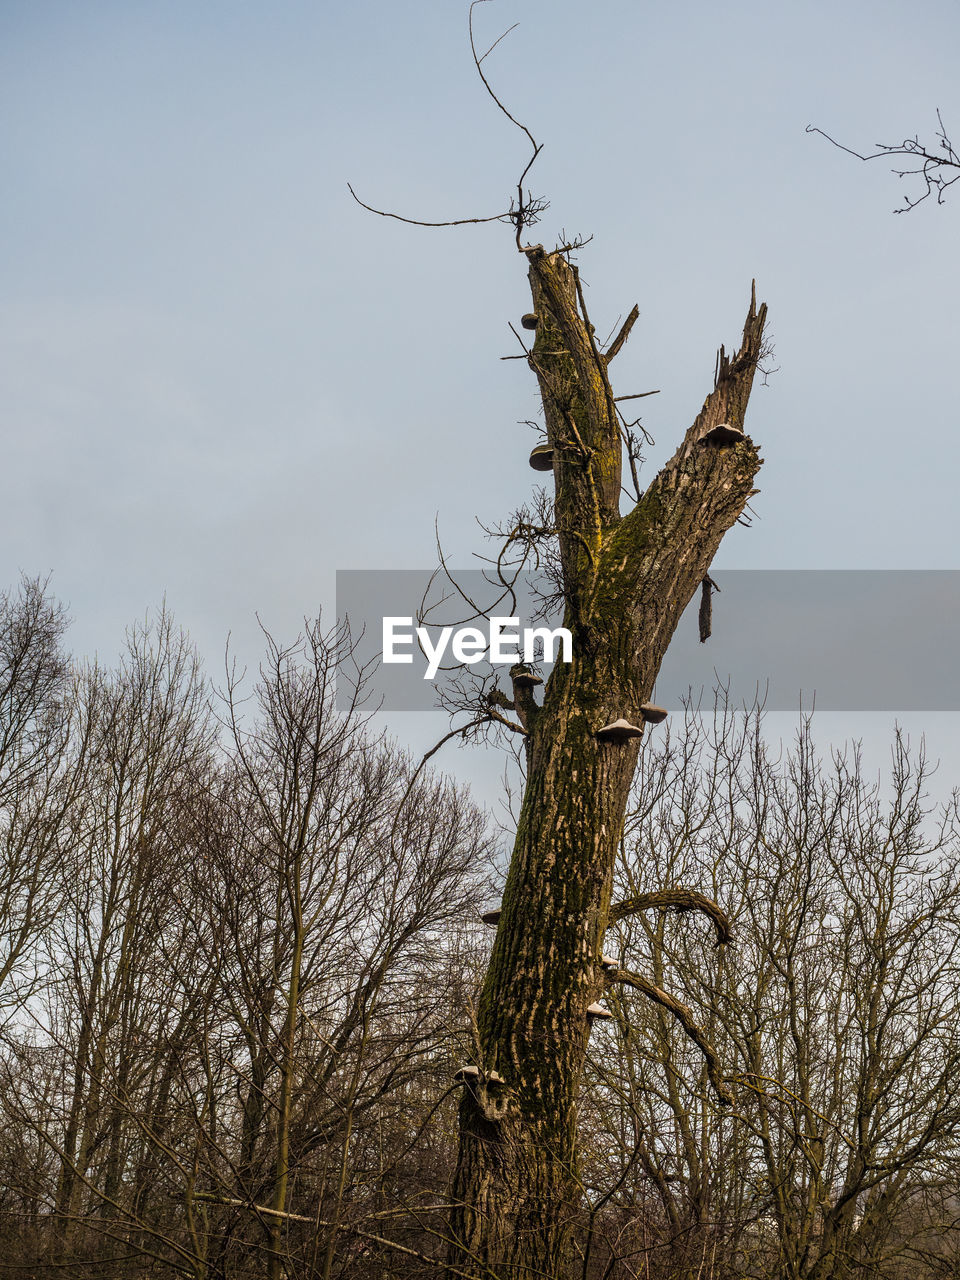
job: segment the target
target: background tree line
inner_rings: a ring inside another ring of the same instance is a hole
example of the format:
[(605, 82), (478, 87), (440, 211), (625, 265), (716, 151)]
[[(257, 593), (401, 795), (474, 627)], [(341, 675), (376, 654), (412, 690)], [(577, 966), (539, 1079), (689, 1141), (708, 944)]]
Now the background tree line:
[[(190, 646), (166, 616), (132, 631), (117, 669), (71, 663), (64, 650), (65, 614), (39, 581), (0, 596), (0, 1266), (9, 1275), (252, 1277), (415, 1276), (442, 1270), (459, 1092), (453, 1073), (472, 1051), (474, 998), (490, 936), (477, 917), (496, 898), (497, 848), (486, 816), (454, 784), (425, 772), (369, 728), (360, 672), (345, 711), (334, 706), (333, 679), (349, 662), (349, 638), (312, 626), (292, 649), (268, 641), (258, 680), (211, 692)], [(589, 1075), (580, 1100), (582, 1209), (574, 1234), (585, 1277), (954, 1276), (960, 1273), (956, 1234), (960, 1108), (960, 849), (956, 806), (931, 815), (925, 797), (926, 763), (897, 741), (891, 787), (866, 778), (856, 752), (820, 760), (806, 724), (792, 750), (776, 756), (763, 740), (761, 715), (737, 716), (721, 702), (713, 717), (693, 713), (644, 751), (617, 875), (624, 900), (679, 883), (716, 899), (734, 922), (733, 943), (717, 948), (709, 923), (684, 912), (623, 915), (606, 1000), (616, 1019), (593, 1026)], [(719, 1107), (700, 1052), (672, 1011), (617, 979), (630, 970), (679, 1003), (717, 1053), (734, 1105)]]

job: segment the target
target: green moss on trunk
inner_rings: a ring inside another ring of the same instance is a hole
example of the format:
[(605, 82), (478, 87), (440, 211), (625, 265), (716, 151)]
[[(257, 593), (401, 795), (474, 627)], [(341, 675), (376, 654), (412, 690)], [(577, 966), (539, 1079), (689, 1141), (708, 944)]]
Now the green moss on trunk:
[(561, 255), (528, 250), (532, 299), (540, 321), (530, 363), (539, 380), (550, 444), (554, 447), (555, 504), (568, 616), (575, 638), (573, 663), (557, 664), (530, 732), (527, 781), (500, 918), (478, 1011), (483, 1071), (503, 1078), (465, 1086), (460, 1108), (460, 1151), (453, 1192), (451, 1276), (562, 1277), (567, 1273), (566, 1233), (578, 1206), (576, 1104), (589, 1032), (586, 1010), (605, 986), (599, 955), (609, 913), (613, 868), (639, 751), (637, 739), (620, 746), (596, 740), (596, 729), (621, 716), (638, 723), (678, 620), (706, 573), (723, 536), (743, 511), (761, 461), (751, 442), (717, 449), (697, 443), (703, 430), (722, 421), (741, 426), (760, 349), (766, 309), (752, 303), (739, 353), (719, 362), (717, 384), (674, 456), (629, 514), (620, 516), (621, 435), (606, 367), (579, 303), (575, 273)]

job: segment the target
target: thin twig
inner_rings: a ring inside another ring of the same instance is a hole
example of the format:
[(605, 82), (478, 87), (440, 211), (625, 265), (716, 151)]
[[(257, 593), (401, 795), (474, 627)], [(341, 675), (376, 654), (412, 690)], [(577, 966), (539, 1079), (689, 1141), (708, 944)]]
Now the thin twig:
[(492, 52), (503, 39), (519, 26), (519, 23), (515, 23), (505, 31), (502, 34), (479, 59), (480, 64)]
[(542, 144), (538, 144), (528, 127), (514, 117), (494, 91), (483, 71), (481, 64), (483, 60), (495, 45), (480, 58), (477, 53), (473, 27), (473, 11), (477, 4), (485, 3), (489, 0), (472, 0), (468, 13), (468, 26), (471, 51), (477, 72), (487, 92), (498, 108), (529, 139), (532, 149), (532, 154), (521, 174), (517, 184), (517, 206), (515, 211), (511, 211), (516, 230), (516, 243), (518, 251), (522, 251), (520, 240), (522, 229), (529, 222), (536, 221), (536, 214), (545, 208), (544, 203), (530, 200), (525, 203), (523, 193), (523, 183), (542, 149)]
[(512, 216), (510, 211), (504, 212), (487, 217), (479, 217), (440, 221), (430, 221), (412, 218), (376, 208), (367, 204), (358, 197), (351, 184), (347, 182), (348, 189), (355, 201), (365, 209), (375, 214), (400, 221), (409, 224), (434, 228), (501, 221)]
[(929, 151), (916, 135), (897, 144), (876, 144), (878, 150), (869, 154), (864, 154), (846, 146), (818, 127), (807, 125), (806, 132), (819, 134), (834, 146), (864, 162), (892, 156), (907, 156), (919, 162), (917, 167), (891, 170), (899, 178), (918, 175), (923, 178), (926, 188), (922, 195), (914, 199), (905, 195), (905, 206), (894, 210), (897, 214), (907, 212), (926, 200), (935, 190), (938, 204), (943, 204), (946, 190), (960, 179), (960, 172), (948, 179), (942, 176), (942, 169), (960, 169), (960, 158), (946, 132), (939, 107), (937, 111), (938, 128), (936, 136), (941, 148), (935, 152)]

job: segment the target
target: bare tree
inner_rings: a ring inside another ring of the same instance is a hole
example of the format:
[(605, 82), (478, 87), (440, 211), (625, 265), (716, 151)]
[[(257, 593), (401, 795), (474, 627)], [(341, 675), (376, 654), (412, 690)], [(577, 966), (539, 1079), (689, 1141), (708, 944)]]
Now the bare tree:
[[(195, 655), (163, 614), (154, 626), (132, 630), (126, 657), (115, 678), (94, 667), (79, 678), (74, 691), (76, 734), (90, 758), (81, 789), (63, 816), (58, 835), (61, 908), (45, 935), (43, 1000), (24, 1009), (18, 1022), (34, 1024), (37, 1047), (48, 1046), (60, 1055), (65, 1087), (56, 1107), (40, 1118), (44, 1138), (58, 1158), (58, 1175), (50, 1206), (61, 1229), (58, 1249), (63, 1256), (85, 1248), (82, 1224), (97, 1216), (112, 1217), (137, 1140), (124, 1125), (130, 1098), (137, 1096), (151, 1069), (147, 1046), (155, 1044), (161, 999), (156, 987), (156, 942), (174, 905), (174, 852), (166, 836), (167, 817), (212, 743), (204, 689)], [(26, 1114), (32, 1083), (27, 1079)]]
[(68, 622), (62, 608), (49, 595), (45, 581), (24, 578), (16, 595), (6, 590), (0, 596), (0, 1004), (23, 1001), (24, 991), (10, 992), (17, 980), (29, 981), (33, 946), (58, 907), (57, 873), (61, 819), (78, 782), (80, 766), (76, 752), (68, 758), (69, 716), (65, 703), (69, 669), (60, 645)]
[(744, 511), (761, 460), (742, 426), (761, 346), (766, 311), (752, 300), (737, 354), (718, 357), (714, 388), (674, 456), (624, 517), (620, 511), (623, 433), (605, 356), (596, 345), (577, 270), (564, 252), (525, 247), (537, 334), (528, 359), (540, 385), (555, 487), (553, 532), (558, 540), (566, 625), (573, 635), (574, 661), (556, 666), (538, 706), (525, 672), (518, 669), (504, 706), (515, 711), (526, 749), (526, 785), (499, 924), (479, 1006), (478, 1082), (464, 1089), (460, 1118), (460, 1158), (454, 1187), (452, 1274), (565, 1275), (567, 1227), (579, 1203), (575, 1107), (589, 1034), (588, 1009), (603, 986), (602, 945), (608, 922), (613, 870), (638, 751), (639, 726), (660, 714), (646, 707), (664, 654), (682, 611), (704, 579), (723, 535)]
[[(528, 127), (514, 117), (493, 88), (483, 64), (496, 43), (479, 55), (470, 11), (471, 46), (476, 72), (495, 105), (522, 133), (532, 149), (507, 212), (488, 219), (510, 222), (531, 289), (532, 310), (522, 324), (536, 336), (523, 355), (537, 380), (546, 432), (530, 463), (553, 474), (553, 501), (542, 504), (543, 520), (515, 519), (496, 563), (500, 566), (515, 542), (528, 549), (553, 542), (556, 589), (573, 642), (573, 662), (556, 664), (538, 705), (528, 669), (513, 668), (511, 693), (487, 689), (463, 731), (493, 720), (524, 739), (526, 780), (497, 931), (478, 1006), (477, 1041), (459, 1112), (459, 1159), (452, 1190), (450, 1276), (562, 1276), (570, 1271), (569, 1227), (581, 1204), (576, 1109), (590, 1030), (589, 1009), (603, 987), (602, 944), (610, 919), (612, 878), (643, 725), (661, 717), (648, 703), (666, 650), (682, 612), (703, 582), (724, 535), (744, 513), (762, 459), (743, 428), (753, 380), (764, 351), (765, 305), (758, 305), (754, 287), (740, 343), (734, 355), (718, 352), (712, 390), (673, 456), (643, 492), (638, 480), (636, 445), (610, 381), (610, 364), (622, 348), (639, 313), (635, 306), (605, 351), (598, 344), (572, 254), (583, 242), (564, 243), (552, 250), (522, 240), (547, 206), (523, 187), (541, 148)], [(635, 492), (626, 515), (620, 511), (625, 452)]]
[(133, 1274), (326, 1276), (382, 1273), (381, 1251), (396, 1259), (434, 1248), (444, 1209), (439, 1193), (451, 1173), (452, 1070), (470, 1027), (463, 1009), (492, 855), (484, 814), (467, 797), (367, 731), (358, 689), (352, 708), (336, 711), (333, 680), (344, 680), (351, 649), (344, 635), (325, 636), (315, 625), (290, 649), (272, 643), (251, 700), (230, 677), (219, 730), (210, 717), (207, 688), (188, 644), (163, 616), (152, 630), (136, 630), (119, 673), (90, 669), (63, 688), (74, 752), (82, 745), (88, 769), (55, 823), (59, 909), (49, 915), (33, 988), (17, 990), (0, 1055), (0, 1229), (28, 1268), (53, 1261), (64, 1274)]
[(792, 753), (778, 760), (763, 740), (760, 716), (740, 722), (724, 707), (711, 729), (691, 714), (680, 737), (643, 756), (639, 807), (630, 821), (619, 877), (627, 898), (655, 894), (677, 879), (719, 899), (734, 924), (734, 945), (719, 952), (672, 914), (622, 918), (615, 954), (619, 967), (639, 967), (684, 1002), (721, 1059), (736, 1104), (724, 1113), (712, 1102), (705, 1063), (668, 1010), (634, 998), (612, 972), (610, 1005), (617, 1011), (616, 1056), (627, 1063), (626, 1075), (601, 1054), (593, 1056), (588, 1110), (597, 1114), (597, 1147), (614, 1166), (603, 1175), (618, 1188), (602, 1225), (606, 1247), (622, 1256), (639, 1244), (634, 1203), (645, 1205), (650, 1274), (683, 1277), (708, 1274), (812, 1280), (851, 1274), (908, 1275), (936, 1230), (941, 1257), (949, 1257), (960, 1104), (954, 1087), (960, 1049), (960, 825), (955, 802), (935, 815), (923, 799), (928, 767), (897, 737), (888, 789), (866, 778), (855, 750), (819, 761), (806, 723)]
[[(194, 860), (185, 898), (209, 986), (178, 1054), (179, 1070), (195, 1122), (172, 1177), (190, 1229), (193, 1248), (212, 1270), (249, 1264), (274, 1276), (339, 1274), (366, 1219), (387, 1212), (382, 1193), (397, 1183), (396, 1158), (384, 1154), (408, 1091), (434, 1099), (436, 1080), (450, 1074), (449, 934), (475, 913), (484, 894), (491, 852), (482, 813), (461, 792), (422, 772), (367, 731), (359, 683), (342, 711), (334, 706), (334, 677), (344, 680), (351, 648), (344, 633), (325, 634), (314, 624), (296, 645), (283, 649), (272, 642), (251, 701), (231, 675), (223, 704), (231, 752), (181, 831)], [(171, 955), (179, 1006), (191, 1008), (199, 974), (191, 950)], [(390, 1225), (399, 1222), (405, 1201), (395, 1196), (389, 1205)], [(412, 1148), (409, 1125), (403, 1125), (402, 1154)]]

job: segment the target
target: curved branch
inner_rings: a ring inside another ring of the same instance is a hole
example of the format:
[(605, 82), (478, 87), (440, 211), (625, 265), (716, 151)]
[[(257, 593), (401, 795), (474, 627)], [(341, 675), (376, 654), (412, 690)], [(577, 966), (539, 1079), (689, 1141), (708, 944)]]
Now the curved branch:
[(532, 147), (532, 154), (520, 176), (517, 185), (517, 206), (515, 211), (511, 205), (511, 216), (515, 223), (517, 249), (521, 251), (520, 236), (525, 225), (531, 225), (537, 221), (537, 215), (546, 208), (545, 202), (529, 199), (525, 203), (523, 195), (523, 183), (542, 150), (542, 144), (538, 144), (528, 127), (515, 118), (496, 94), (482, 70), (481, 63), (509, 31), (505, 32), (482, 57), (478, 57), (473, 28), (473, 11), (477, 4), (489, 2), (487, 0), (472, 0), (468, 13), (468, 25), (470, 46), (476, 70), (488, 94), (505, 117), (525, 134)]
[(421, 757), (410, 776), (407, 786), (397, 806), (390, 832), (389, 839), (392, 846), (404, 806), (412, 793), (417, 780), (423, 771), (428, 761), (449, 741), (456, 737), (463, 736), (494, 718), (500, 719), (510, 727), (514, 727), (512, 723), (499, 716), (495, 717), (488, 713), (483, 713), (464, 725), (455, 728), (444, 735), (429, 749)]
[(610, 908), (610, 922), (614, 923), (629, 916), (651, 909), (671, 909), (680, 914), (693, 910), (703, 913), (711, 919), (716, 929), (718, 946), (728, 944), (732, 938), (732, 926), (727, 916), (715, 901), (696, 891), (682, 888), (674, 888), (639, 895), (615, 904)]
[(732, 1106), (735, 1098), (724, 1080), (719, 1057), (705, 1034), (696, 1022), (690, 1008), (639, 974), (620, 969), (613, 980), (628, 985), (671, 1013), (689, 1038), (697, 1045), (704, 1057), (710, 1082), (720, 1103), (725, 1106)]
[[(496, 46), (509, 32), (505, 32), (487, 51), (482, 57), (478, 57), (473, 32), (473, 10), (477, 4), (489, 2), (487, 0), (472, 0), (469, 10), (468, 19), (469, 34), (471, 49), (477, 71), (483, 84), (489, 95), (503, 114), (519, 129), (527, 136), (534, 150), (534, 159), (541, 148), (529, 129), (514, 117), (495, 93), (481, 68), (480, 64)], [(515, 24), (510, 28), (511, 32), (519, 24)]]
[[(456, 593), (473, 611), (470, 615), (458, 619), (450, 625), (459, 625), (481, 619), (489, 620), (499, 608), (504, 600), (509, 597), (511, 614), (515, 611), (517, 603), (516, 595), (511, 584), (501, 580), (502, 592), (490, 605), (484, 607), (466, 593), (448, 566), (439, 535), (438, 519), (435, 519), (435, 540), (440, 569), (435, 571), (421, 601), (421, 611), (426, 607), (426, 596), (436, 577), (441, 573)], [(421, 620), (426, 621), (426, 612)], [(448, 596), (438, 603), (444, 603)], [(438, 606), (431, 606), (429, 612)]]

